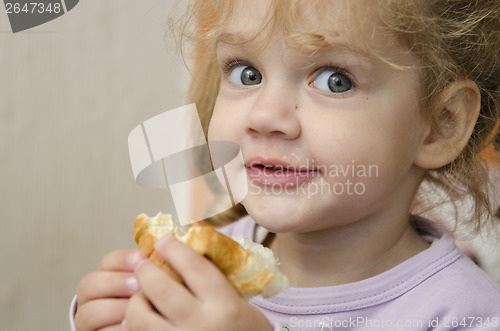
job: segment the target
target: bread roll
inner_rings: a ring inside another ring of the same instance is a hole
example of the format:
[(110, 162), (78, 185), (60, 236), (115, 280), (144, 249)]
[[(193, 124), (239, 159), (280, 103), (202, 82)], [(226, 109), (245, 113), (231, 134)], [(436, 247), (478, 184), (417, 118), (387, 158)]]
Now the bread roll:
[(160, 258), (154, 249), (155, 242), (160, 238), (166, 235), (170, 235), (175, 237), (212, 261), (224, 274), (231, 284), (243, 298), (247, 299), (252, 296), (260, 294), (264, 297), (272, 297), (288, 287), (288, 279), (277, 269), (277, 262), (271, 250), (242, 237), (236, 237), (232, 239), (216, 231), (212, 226), (194, 223), (185, 231), (173, 222), (170, 215), (160, 213), (153, 218), (143, 214), (137, 216), (133, 228), (134, 237), (139, 249), (144, 251), (149, 257), (154, 262), (178, 282), (182, 283), (182, 278)]

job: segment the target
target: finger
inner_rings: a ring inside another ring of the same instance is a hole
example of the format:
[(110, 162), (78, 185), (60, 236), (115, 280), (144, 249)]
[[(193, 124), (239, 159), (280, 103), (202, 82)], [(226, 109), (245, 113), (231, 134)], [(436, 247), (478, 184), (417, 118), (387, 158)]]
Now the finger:
[(127, 325), (126, 320), (127, 319), (124, 319), (121, 324), (121, 328), (118, 330), (123, 331), (130, 331)]
[(214, 264), (187, 245), (170, 236), (165, 236), (156, 242), (155, 249), (160, 257), (181, 276), (187, 286), (195, 296), (202, 298), (206, 296), (220, 296), (221, 294), (236, 293), (223, 274)]
[(157, 313), (152, 305), (144, 295), (143, 293), (138, 293), (132, 296), (126, 309), (125, 318), (126, 322), (124, 326), (126, 330), (133, 331), (163, 330), (165, 331), (174, 330), (172, 324)]
[(97, 271), (85, 275), (80, 281), (77, 287), (77, 301), (79, 306), (80, 306), (91, 300), (103, 298), (128, 298), (139, 290), (139, 286), (137, 281), (135, 278), (133, 273), (127, 272), (119, 272)]
[(193, 314), (197, 307), (198, 302), (188, 290), (185, 286), (179, 283), (166, 274), (154, 264), (148, 261), (141, 264), (137, 269), (135, 274), (141, 288), (143, 295), (153, 304), (157, 311), (165, 317), (175, 325), (177, 321), (183, 320)]
[(104, 256), (101, 260), (96, 270), (103, 271), (124, 271), (133, 272), (135, 268), (139, 263), (147, 258), (147, 256), (144, 252), (134, 249), (136, 250), (116, 250), (109, 253)]
[(120, 325), (121, 321), (124, 319), (125, 313), (129, 299), (103, 299), (99, 300), (91, 301), (83, 305), (78, 307), (75, 317), (75, 324), (78, 330), (94, 330), (115, 325)]

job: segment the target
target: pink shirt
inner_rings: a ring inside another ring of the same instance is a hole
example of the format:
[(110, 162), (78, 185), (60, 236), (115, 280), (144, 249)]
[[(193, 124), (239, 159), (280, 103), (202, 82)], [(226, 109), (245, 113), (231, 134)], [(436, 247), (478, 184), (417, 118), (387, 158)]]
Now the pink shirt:
[[(390, 270), (369, 279), (345, 285), (316, 288), (290, 288), (270, 299), (259, 297), (252, 298), (250, 302), (259, 308), (275, 325), (276, 330), (349, 330), (500, 330), (500, 285), (489, 278), (486, 274), (467, 258), (463, 256), (455, 246), (453, 238), (432, 222), (420, 219), (416, 222), (417, 230), (427, 239), (432, 239), (432, 244), (429, 248)], [(220, 230), (227, 235), (242, 235), (247, 238), (253, 238), (255, 222), (248, 216)]]

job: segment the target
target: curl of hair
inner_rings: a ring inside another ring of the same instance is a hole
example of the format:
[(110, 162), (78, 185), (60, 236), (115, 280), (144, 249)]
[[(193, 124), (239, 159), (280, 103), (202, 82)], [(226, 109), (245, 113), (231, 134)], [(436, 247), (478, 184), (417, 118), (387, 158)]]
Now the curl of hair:
[[(452, 204), (456, 204), (471, 198), (474, 211), (467, 217), (457, 215), (457, 227), (459, 223), (472, 225), (477, 232), (487, 220), (491, 220), (493, 212), (489, 199), (493, 189), (490, 184), (487, 166), (479, 154), (484, 148), (492, 142), (497, 133), (493, 131), (498, 121), (499, 112), (500, 60), (500, 2), (493, 0), (475, 0), (471, 1), (451, 0), (418, 0), (414, 1), (378, 0), (379, 15), (387, 26), (396, 33), (400, 41), (409, 47), (419, 59), (422, 73), (422, 104), (435, 130), (441, 130), (441, 124), (433, 110), (443, 105), (436, 105), (436, 98), (451, 81), (470, 80), (477, 84), (481, 97), (480, 114), (471, 137), (468, 143), (456, 160), (441, 168), (428, 171), (424, 180), (433, 186), (446, 192)], [(420, 195), (419, 202), (432, 203)]]

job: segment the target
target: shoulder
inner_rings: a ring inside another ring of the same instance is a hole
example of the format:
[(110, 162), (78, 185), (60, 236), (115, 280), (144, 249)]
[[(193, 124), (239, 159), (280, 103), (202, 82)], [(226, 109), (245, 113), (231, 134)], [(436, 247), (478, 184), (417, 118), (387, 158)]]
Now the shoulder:
[(482, 270), (466, 257), (462, 256), (455, 262), (434, 275), (434, 277), (428, 279), (429, 285), (432, 285), (433, 291), (429, 293), (433, 298), (447, 304), (446, 306), (455, 307), (450, 311), (476, 312), (495, 311), (498, 317), (500, 317), (498, 310), (500, 306), (500, 285), (493, 280)]
[[(474, 330), (478, 329), (485, 330), (498, 330), (500, 323), (500, 285), (493, 280), (468, 258), (459, 254), (457, 259), (452, 259), (443, 267), (436, 268), (435, 262), (428, 265), (436, 271), (409, 291), (405, 293), (394, 302), (392, 306), (403, 307), (401, 313), (408, 318), (416, 317), (420, 320), (430, 323), (441, 330), (457, 330), (461, 329)], [(453, 241), (451, 237), (442, 237), (438, 242), (434, 243), (430, 250), (442, 247), (441, 243)], [(406, 310), (411, 307), (410, 311)]]
[(455, 245), (453, 237), (442, 230), (437, 224), (422, 219), (417, 222), (417, 227), (420, 233), (426, 235), (430, 235), (436, 239), (429, 249), (420, 254), (427, 261), (419, 267), (425, 266), (428, 276), (411, 291), (417, 297), (426, 298), (425, 303), (427, 308), (434, 307), (434, 312), (452, 317), (483, 316), (500, 317), (498, 310), (500, 306), (500, 285), (491, 278), (468, 258), (461, 254)]
[(494, 281), (487, 275), (468, 258), (462, 256), (453, 263), (438, 272), (415, 288), (410, 296), (422, 299), (413, 308), (421, 312), (422, 319), (427, 319), (430, 326), (439, 327), (445, 330), (497, 330), (500, 325), (500, 285)]

